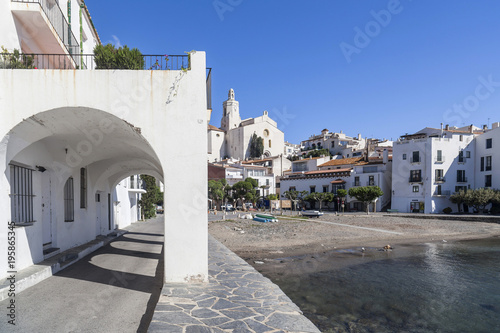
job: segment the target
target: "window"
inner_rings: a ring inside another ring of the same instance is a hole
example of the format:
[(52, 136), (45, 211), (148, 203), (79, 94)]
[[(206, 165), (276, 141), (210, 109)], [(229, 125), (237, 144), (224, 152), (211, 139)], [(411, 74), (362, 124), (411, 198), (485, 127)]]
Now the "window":
[(27, 223), (34, 222), (33, 213), (33, 200), (34, 196), (33, 191), (33, 170), (23, 167), (15, 165), (10, 165), (10, 179), (11, 217), (11, 221), (17, 223)]
[(466, 158), (471, 158), (471, 152), (470, 151), (466, 151)]
[(326, 193), (328, 192), (329, 186), (327, 185), (323, 185), (323, 192)]
[(269, 186), (270, 184), (270, 180), (268, 179), (266, 179), (266, 186)]
[(419, 151), (414, 151), (412, 154), (412, 163), (416, 163), (420, 162)]
[(316, 186), (310, 186), (310, 193), (312, 193), (316, 192)]
[(436, 160), (437, 162), (441, 162), (443, 161), (442, 154), (442, 150), (437, 150), (437, 155)]
[(269, 135), (269, 131), (270, 130), (266, 129), (263, 131), (264, 137), (268, 137)]
[(411, 170), (410, 173), (410, 182), (421, 182), (421, 170)]
[(492, 175), (485, 175), (485, 187), (491, 187), (492, 185)]
[(74, 178), (70, 177), (65, 184), (64, 189), (64, 216), (65, 222), (70, 222), (74, 221), (74, 194), (73, 179)]
[(459, 151), (458, 162), (459, 163), (464, 163), (465, 161), (463, 151)]
[(403, 160), (406, 160), (407, 159), (407, 155), (405, 154), (403, 154), (402, 157)]
[(269, 147), (270, 149), (272, 145), (271, 144), (271, 140), (269, 140), (268, 144), (269, 142)]
[(368, 186), (374, 186), (375, 184), (374, 180), (374, 176), (369, 176)]
[(463, 135), (460, 135), (459, 137), (459, 141), (463, 141)]
[(485, 172), (486, 171), (491, 171), (492, 169), (492, 157), (490, 156), (486, 156)]
[(480, 167), (480, 171), (484, 171), (485, 163), (485, 158), (483, 157), (481, 157)]
[(289, 186), (289, 191), (296, 191), (296, 187), (295, 186), (291, 186), (290, 188)]
[(413, 186), (413, 189), (412, 190), (414, 193), (419, 192), (419, 186)]
[(439, 195), (443, 194), (442, 193), (442, 190), (441, 185), (437, 185), (436, 189), (436, 193), (434, 194)]
[(436, 182), (440, 181), (444, 181), (444, 170), (442, 169), (436, 169), (435, 172), (435, 180)]
[(87, 172), (86, 168), (81, 168), (80, 171), (80, 208), (86, 208), (87, 206)]
[(360, 186), (359, 176), (355, 176), (354, 185), (355, 186)]
[(465, 176), (465, 170), (457, 170), (457, 182), (467, 182), (467, 178)]
[(492, 148), (492, 138), (488, 138), (487, 140), (486, 138), (486, 149), (488, 149)]

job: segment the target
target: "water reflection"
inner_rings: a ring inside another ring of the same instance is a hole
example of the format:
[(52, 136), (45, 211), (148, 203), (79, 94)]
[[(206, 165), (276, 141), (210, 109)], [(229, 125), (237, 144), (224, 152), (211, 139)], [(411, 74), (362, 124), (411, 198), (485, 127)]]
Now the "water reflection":
[(500, 240), (496, 238), (487, 240), (400, 247), (389, 253), (370, 252), (365, 255), (355, 251), (351, 253), (345, 252), (328, 257), (331, 269), (326, 269), (325, 260), (319, 265), (311, 265), (321, 269), (296, 275), (288, 274), (274, 280), (303, 310), (306, 315), (324, 332), (437, 332), (500, 332)]

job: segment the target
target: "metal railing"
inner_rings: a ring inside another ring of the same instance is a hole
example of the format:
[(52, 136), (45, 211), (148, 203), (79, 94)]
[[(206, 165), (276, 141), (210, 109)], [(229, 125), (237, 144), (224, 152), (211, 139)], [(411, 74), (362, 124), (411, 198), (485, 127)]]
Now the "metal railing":
[(457, 183), (467, 183), (468, 181), (467, 177), (457, 177)]
[(445, 182), (445, 177), (443, 176), (439, 177), (437, 177), (435, 178), (435, 182)]
[(445, 156), (441, 156), (441, 158), (440, 158), (436, 156), (434, 159), (434, 162), (437, 163), (444, 163), (445, 161)]
[[(21, 68), (28, 69), (97, 69), (94, 54), (30, 54), (8, 53), (0, 53), (0, 68), (21, 69)], [(142, 55), (144, 62), (143, 70), (186, 70), (190, 69), (190, 61), (188, 55), (173, 55), (169, 56), (159, 55)], [(208, 77), (207, 82), (208, 85)]]
[(6, 53), (0, 53), (0, 68), (7, 69), (94, 69), (95, 67), (93, 61), (93, 55), (80, 55), (58, 54), (28, 54)]
[(421, 158), (419, 157), (415, 158), (411, 157), (411, 163), (419, 163), (421, 162)]
[(410, 177), (409, 180), (410, 183), (418, 183), (422, 182), (422, 177)]
[(53, 0), (11, 0), (12, 2), (29, 3), (38, 3), (52, 25), (58, 36), (61, 40), (67, 49), (70, 54), (75, 55), (80, 53), (80, 49), (79, 44), (76, 38), (72, 32), (70, 28), (69, 24), (57, 2)]
[(451, 191), (449, 190), (440, 190), (442, 191), (435, 190), (433, 194), (433, 196), (447, 196), (451, 195)]

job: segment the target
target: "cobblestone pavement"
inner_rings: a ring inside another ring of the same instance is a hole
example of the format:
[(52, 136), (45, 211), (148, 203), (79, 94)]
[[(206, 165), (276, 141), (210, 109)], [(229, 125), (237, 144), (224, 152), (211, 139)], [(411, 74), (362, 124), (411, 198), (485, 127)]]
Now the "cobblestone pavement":
[(209, 236), (209, 283), (204, 285), (165, 284), (149, 328), (148, 332), (195, 333), (207, 333), (230, 332), (235, 333), (252, 332), (256, 333), (273, 332), (294, 332), (298, 333), (315, 332), (321, 332), (304, 316), (300, 310), (279, 288), (215, 239)]

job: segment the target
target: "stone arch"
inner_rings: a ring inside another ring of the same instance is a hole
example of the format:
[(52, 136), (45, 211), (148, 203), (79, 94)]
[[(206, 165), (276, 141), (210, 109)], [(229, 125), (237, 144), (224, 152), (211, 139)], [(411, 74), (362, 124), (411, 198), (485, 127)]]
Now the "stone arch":
[[(65, 107), (44, 111), (33, 115), (17, 124), (2, 138), (0, 154), (3, 169), (2, 186), (8, 190), (18, 177), (12, 170), (12, 165), (30, 175), (27, 181), (32, 192), (20, 205), (13, 205), (8, 193), (3, 193), (2, 202), (11, 202), (10, 207), (6, 205), (3, 210), (9, 218), (17, 210), (30, 211), (33, 217), (29, 220), (22, 220), (17, 230), (18, 252), (32, 254), (20, 257), (17, 268), (21, 269), (44, 259), (44, 249), (48, 246), (64, 250), (92, 240), (97, 236), (111, 231), (112, 225), (104, 230), (97, 226), (97, 213), (102, 210), (108, 214), (107, 219), (113, 219), (108, 210), (101, 207), (93, 200), (95, 192), (103, 193), (106, 200), (111, 197), (115, 186), (122, 179), (132, 174), (141, 173), (152, 175), (163, 180), (163, 171), (160, 159), (139, 128), (105, 111), (83, 107)], [(65, 217), (65, 194), (64, 187), (69, 177), (73, 177), (74, 217), (70, 222)], [(80, 173), (82, 167), (86, 170), (84, 179)]]

